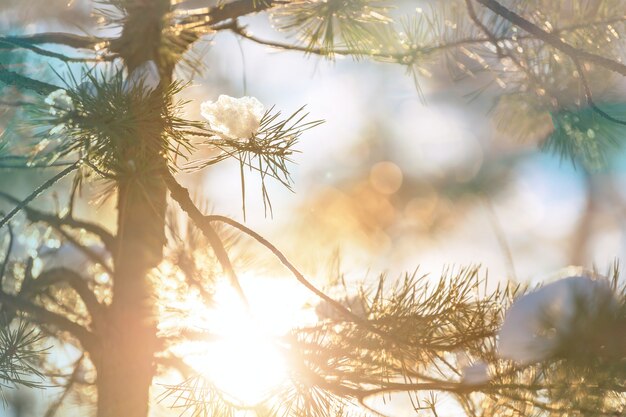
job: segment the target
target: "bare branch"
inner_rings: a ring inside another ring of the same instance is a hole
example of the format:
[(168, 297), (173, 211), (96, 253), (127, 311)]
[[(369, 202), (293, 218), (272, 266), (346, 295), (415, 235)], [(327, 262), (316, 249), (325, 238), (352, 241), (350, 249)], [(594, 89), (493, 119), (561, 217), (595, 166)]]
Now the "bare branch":
[[(113, 253), (116, 243), (115, 236), (100, 226), (90, 222), (79, 220), (68, 216), (60, 217), (33, 208), (29, 206), (23, 207), (28, 219), (33, 222), (43, 222), (53, 227), (58, 230), (65, 226), (78, 230), (84, 230), (98, 237), (109, 251)], [(20, 200), (0, 190), (0, 197), (17, 204), (21, 201)]]
[(71, 391), (73, 387), (78, 380), (82, 363), (85, 357), (84, 352), (80, 357), (75, 363), (74, 368), (71, 375), (68, 377), (67, 381), (64, 385), (64, 389), (59, 398), (51, 404), (48, 408), (44, 417), (54, 417), (60, 407), (67, 397)]
[[(108, 41), (109, 39), (90, 36), (83, 36), (75, 34), (58, 32), (50, 32), (21, 36), (9, 36), (0, 38), (0, 49), (13, 49), (10, 44), (25, 43), (33, 45), (38, 44), (59, 44), (75, 48), (90, 49), (99, 43)], [(1, 41), (7, 41), (8, 43), (4, 43)]]
[(0, 302), (4, 305), (12, 309), (21, 311), (29, 314), (31, 320), (39, 324), (53, 326), (63, 331), (67, 331), (79, 340), (83, 346), (88, 350), (94, 349), (96, 345), (96, 339), (94, 334), (82, 326), (62, 316), (52, 312), (27, 300), (20, 297), (0, 292)]
[(246, 39), (258, 44), (285, 51), (293, 51), (326, 57), (330, 57), (333, 55), (350, 56), (355, 55), (362, 55), (383, 60), (388, 60), (394, 62), (402, 62), (403, 58), (420, 53), (426, 54), (448, 49), (456, 48), (465, 45), (478, 44), (482, 44), (491, 40), (486, 37), (461, 39), (453, 42), (425, 47), (420, 50), (415, 50), (411, 52), (395, 52), (391, 51), (383, 52), (379, 52), (366, 50), (348, 49), (335, 49), (311, 48), (300, 45), (283, 43), (259, 38), (247, 32), (245, 28), (235, 23), (223, 27), (230, 30), (234, 33)]
[(465, 0), (467, 10), (470, 18), (479, 29), (486, 35), (490, 42), (496, 50), (498, 57), (502, 57), (502, 51), (497, 38), (489, 29), (480, 19), (476, 14), (471, 0)]
[(67, 283), (79, 296), (87, 308), (93, 321), (97, 322), (101, 319), (103, 311), (103, 306), (99, 301), (82, 276), (78, 273), (68, 268), (60, 267), (47, 270), (41, 273), (37, 279), (33, 281), (29, 288), (23, 289), (21, 295), (30, 295), (35, 294), (58, 283)]
[(236, 19), (240, 17), (268, 10), (274, 7), (288, 3), (289, 2), (278, 0), (237, 0), (232, 2), (219, 5), (212, 8), (206, 13), (195, 14), (186, 18), (181, 21), (182, 24), (191, 24), (195, 22), (199, 22), (197, 26), (212, 26), (230, 19)]
[(210, 227), (210, 223), (216, 221), (225, 223), (245, 233), (270, 250), (279, 260), (294, 276), (299, 282), (321, 299), (327, 302), (341, 314), (351, 321), (364, 327), (373, 333), (377, 334), (385, 339), (398, 343), (405, 343), (393, 336), (377, 328), (367, 320), (354, 313), (339, 302), (330, 297), (316, 287), (289, 261), (285, 255), (270, 242), (259, 234), (242, 224), (224, 216), (216, 215), (202, 215), (196, 215), (194, 220), (199, 228), (203, 230)]
[(604, 118), (612, 122), (622, 125), (626, 125), (626, 121), (616, 118), (612, 116), (597, 106), (593, 99), (592, 92), (590, 87), (583, 67), (577, 58), (571, 57), (575, 65), (583, 86), (587, 103), (594, 111)]
[(23, 89), (31, 90), (43, 95), (47, 95), (54, 91), (59, 89), (59, 87), (54, 85), (39, 81), (19, 74), (9, 70), (0, 63), (0, 82)]
[(13, 209), (5, 216), (0, 220), (0, 229), (17, 214), (42, 193), (51, 187), (57, 182), (73, 171), (77, 169), (79, 166), (80, 161), (77, 161), (54, 176), (45, 182), (36, 189), (27, 197), (23, 200), (18, 203), (14, 209)]
[(8, 227), (9, 240), (7, 248), (3, 262), (0, 268), (0, 291), (2, 291), (2, 287), (4, 278), (6, 271), (7, 266), (12, 252), (15, 238), (13, 230), (9, 222)]
[(164, 176), (165, 181), (172, 197), (181, 207), (206, 237), (213, 248), (217, 258), (223, 269), (230, 279), (233, 286), (239, 294), (242, 299), (248, 305), (246, 298), (238, 278), (222, 242), (219, 236), (213, 227), (209, 223), (205, 224), (203, 220), (205, 216), (194, 204), (187, 189), (180, 185), (169, 171)]
[(32, 52), (42, 56), (58, 59), (64, 62), (85, 62), (102, 61), (104, 58), (95, 57), (97, 58), (89, 57), (72, 57), (56, 52), (46, 50), (18, 38), (0, 37), (0, 50), (7, 49), (21, 48), (29, 50)]

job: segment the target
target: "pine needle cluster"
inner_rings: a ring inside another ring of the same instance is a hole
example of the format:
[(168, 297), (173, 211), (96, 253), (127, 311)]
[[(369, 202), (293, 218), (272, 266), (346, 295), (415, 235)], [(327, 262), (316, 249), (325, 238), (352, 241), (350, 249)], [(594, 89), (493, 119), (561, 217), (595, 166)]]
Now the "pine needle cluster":
[(171, 169), (177, 170), (179, 158), (184, 159), (193, 148), (184, 131), (199, 126), (199, 123), (188, 121), (179, 116), (182, 103), (174, 97), (184, 87), (179, 83), (153, 90), (146, 88), (143, 81), (131, 82), (121, 70), (112, 74), (102, 72), (98, 74), (86, 73), (81, 82), (74, 78), (68, 83), (66, 93), (73, 104), (72, 110), (46, 114), (45, 105), (40, 110), (42, 114), (37, 120), (37, 124), (56, 127), (41, 134), (43, 143), (52, 142), (36, 158), (52, 162), (62, 159), (80, 159), (107, 179), (139, 175), (155, 170), (152, 165), (155, 161), (145, 155), (159, 155), (168, 160)]
[(40, 370), (41, 357), (47, 352), (47, 348), (41, 348), (43, 336), (31, 325), (25, 320), (18, 319), (12, 326), (4, 320), (0, 326), (0, 393), (4, 394), (1, 388), (12, 387), (18, 384), (24, 386), (34, 388), (43, 388), (43, 375)]

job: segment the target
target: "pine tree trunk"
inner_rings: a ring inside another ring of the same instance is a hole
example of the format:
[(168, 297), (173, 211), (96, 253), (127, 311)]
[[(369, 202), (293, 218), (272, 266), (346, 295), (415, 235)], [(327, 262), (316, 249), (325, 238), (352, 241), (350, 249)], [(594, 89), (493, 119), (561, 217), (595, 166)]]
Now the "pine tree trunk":
[[(156, 320), (153, 302), (154, 292), (149, 279), (150, 271), (161, 263), (165, 242), (166, 186), (162, 179), (163, 172), (167, 170), (167, 163), (160, 146), (141, 146), (141, 142), (166, 140), (161, 137), (147, 137), (141, 132), (137, 134), (137, 154), (125, 157), (142, 170), (135, 175), (127, 176), (118, 182), (118, 224), (116, 252), (114, 256), (115, 272), (113, 287), (113, 300), (107, 313), (106, 328), (99, 330), (101, 349), (95, 362), (97, 373), (97, 417), (147, 417), (149, 412), (150, 389), (155, 372), (154, 357), (157, 350)], [(111, 49), (123, 58), (129, 75), (137, 67), (150, 60), (155, 61), (159, 67), (162, 86), (167, 86), (171, 80), (173, 65), (163, 66), (161, 34), (164, 16), (170, 11), (170, 0), (134, 0), (127, 2), (127, 14), (121, 38), (111, 44)]]
[[(153, 309), (153, 290), (148, 278), (150, 271), (160, 263), (165, 239), (164, 234), (166, 202), (166, 188), (157, 171), (152, 176), (143, 176), (141, 180), (127, 180), (119, 185), (118, 210), (118, 247), (115, 256), (116, 275), (114, 282), (114, 298), (109, 310), (105, 329), (101, 329), (102, 352), (97, 364), (98, 417), (147, 417), (149, 408), (149, 392), (154, 372), (154, 355), (156, 351), (156, 319)], [(156, 160), (163, 160), (163, 156), (153, 155)]]

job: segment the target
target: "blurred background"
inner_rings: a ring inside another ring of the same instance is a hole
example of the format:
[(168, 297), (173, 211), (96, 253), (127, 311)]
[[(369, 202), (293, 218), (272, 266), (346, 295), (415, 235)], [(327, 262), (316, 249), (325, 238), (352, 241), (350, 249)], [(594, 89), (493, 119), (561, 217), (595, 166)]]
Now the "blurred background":
[[(417, 269), (438, 276), (445, 268), (481, 264), (490, 281), (543, 282), (569, 264), (605, 270), (616, 260), (625, 258), (626, 156), (623, 149), (612, 153), (607, 166), (592, 173), (538, 147), (552, 128), (550, 119), (536, 121), (530, 134), (523, 141), (499, 129), (509, 122), (493, 116), (494, 95), (468, 96), (481, 85), (478, 78), (455, 83), (441, 65), (433, 65), (430, 73), (419, 77), (420, 96), (411, 76), (398, 66), (339, 57), (333, 62), (296, 52), (280, 52), (251, 43), (226, 32), (207, 37), (192, 51), (204, 64), (202, 74), (180, 69), (179, 78), (191, 81), (183, 93), (189, 118), (200, 120), (200, 103), (223, 95), (257, 97), (267, 108), (274, 106), (288, 115), (304, 104), (312, 119), (324, 119), (326, 123), (304, 134), (290, 168), (294, 181), (294, 193), (271, 180), (268, 184), (273, 209), (271, 215), (264, 210), (260, 184), (254, 172), (246, 172), (246, 224), (269, 239), (320, 286), (330, 286), (342, 274), (348, 282), (361, 282), (384, 272), (392, 276)], [(81, 0), (0, 0), (0, 26), (4, 35), (51, 31), (94, 32), (93, 1)], [(239, 166), (236, 161), (226, 161), (195, 174), (180, 177), (212, 211), (243, 221)], [(42, 415), (40, 406), (54, 391), (5, 390), (10, 405), (0, 407), (0, 416)], [(0, 189), (24, 196), (50, 174), (44, 172), (1, 169)], [(12, 51), (1, 53), (15, 65), (29, 65), (29, 71), (54, 81), (53, 69), (63, 73), (81, 68)], [(114, 224), (114, 201), (100, 202), (86, 190), (77, 215)], [(268, 253), (250, 245), (266, 279), (293, 286), (292, 279), (273, 262)], [(252, 33), (266, 38), (279, 39), (266, 15), (242, 19)], [(0, 104), (0, 121), (6, 130), (15, 123), (15, 108)], [(99, 35), (115, 35), (102, 30)]]

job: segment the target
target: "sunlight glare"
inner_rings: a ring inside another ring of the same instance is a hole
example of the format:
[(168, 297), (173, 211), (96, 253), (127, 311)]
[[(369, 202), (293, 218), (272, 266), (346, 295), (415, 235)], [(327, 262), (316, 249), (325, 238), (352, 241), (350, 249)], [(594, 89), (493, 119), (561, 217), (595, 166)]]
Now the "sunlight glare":
[[(249, 291), (250, 297), (251, 313), (228, 282), (219, 283), (215, 292), (215, 306), (202, 312), (203, 322), (210, 330), (211, 340), (200, 343), (203, 347), (185, 355), (185, 361), (209, 380), (233, 400), (245, 406), (253, 406), (268, 398), (274, 390), (287, 381), (288, 373), (285, 356), (277, 342), (276, 335), (284, 334), (288, 327), (296, 325), (294, 311), (284, 311), (284, 304), (278, 303), (283, 308), (282, 312), (276, 309), (276, 288), (256, 276), (245, 286)], [(287, 290), (287, 295), (296, 297)], [(268, 320), (268, 316), (276, 318)], [(263, 305), (258, 304), (263, 299)]]

